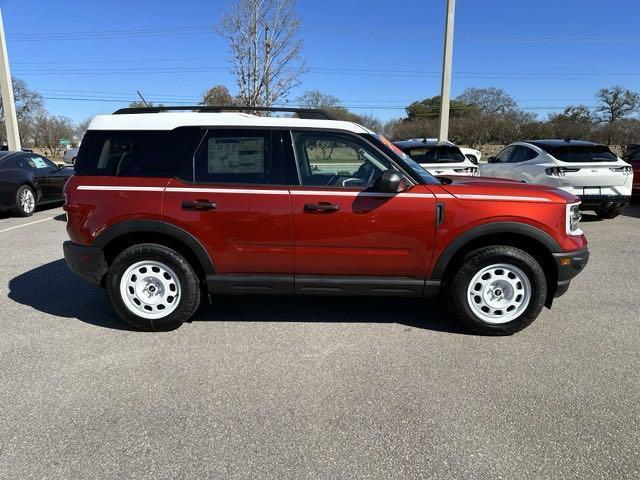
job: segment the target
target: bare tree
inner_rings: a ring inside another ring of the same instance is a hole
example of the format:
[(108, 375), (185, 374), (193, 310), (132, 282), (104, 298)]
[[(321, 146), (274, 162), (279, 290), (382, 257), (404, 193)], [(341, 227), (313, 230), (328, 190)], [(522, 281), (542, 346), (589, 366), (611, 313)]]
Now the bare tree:
[(206, 91), (203, 95), (203, 99), (200, 103), (201, 105), (210, 106), (231, 106), (237, 104), (236, 100), (230, 93), (227, 87), (223, 85), (218, 85), (213, 87)]
[(620, 86), (615, 86), (609, 89), (605, 88), (598, 91), (597, 96), (599, 103), (596, 109), (596, 114), (602, 122), (612, 123), (625, 117), (640, 107), (640, 94), (624, 89)]
[(324, 94), (317, 90), (313, 90), (309, 91), (305, 91), (304, 94), (296, 99), (297, 103), (302, 107), (306, 108), (323, 109), (339, 106), (341, 102), (338, 97), (328, 94)]
[(222, 16), (218, 31), (229, 43), (232, 54), (233, 71), (239, 91), (238, 96), (244, 106), (270, 106), (278, 101), (286, 99), (291, 89), (299, 85), (301, 77), (307, 70), (301, 55), (302, 41), (297, 37), (300, 21), (295, 11), (295, 0), (233, 0), (228, 11)]
[(82, 121), (77, 124), (74, 130), (74, 139), (77, 143), (81, 142), (84, 136), (93, 117), (89, 117)]
[(61, 158), (64, 148), (60, 143), (60, 139), (69, 139), (73, 137), (74, 133), (74, 127), (72, 122), (69, 118), (58, 116), (50, 116), (44, 112), (36, 115), (33, 121), (33, 139), (36, 146), (44, 148), (47, 152), (48, 156), (55, 158)]
[[(42, 97), (39, 93), (28, 88), (26, 83), (13, 77), (12, 82), (20, 135), (21, 143), (27, 145), (32, 143), (32, 134), (33, 130), (32, 125), (33, 117), (44, 110)], [(6, 129), (4, 121), (4, 110), (0, 96), (0, 142), (6, 142)]]
[(469, 105), (474, 105), (483, 114), (504, 114), (510, 112), (516, 111), (518, 107), (514, 99), (502, 89), (491, 87), (486, 88), (469, 88), (463, 91), (463, 93), (456, 98), (457, 101)]
[[(43, 109), (43, 104), (42, 97), (39, 93), (28, 88), (25, 82), (19, 79), (12, 78), (12, 82), (14, 97), (16, 105), (16, 112), (18, 120), (23, 120), (37, 113)], [(0, 117), (4, 119), (4, 109), (2, 104), (2, 100), (0, 97)]]

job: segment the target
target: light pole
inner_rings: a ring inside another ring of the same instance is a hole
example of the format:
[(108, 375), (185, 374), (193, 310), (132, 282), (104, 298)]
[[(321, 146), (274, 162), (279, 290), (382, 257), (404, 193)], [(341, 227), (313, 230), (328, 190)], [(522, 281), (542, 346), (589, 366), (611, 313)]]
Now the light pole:
[(4, 113), (4, 119), (6, 127), (8, 149), (11, 151), (18, 151), (21, 149), (16, 110), (14, 98), (13, 89), (8, 59), (1, 8), (0, 9), (0, 88), (2, 96), (2, 102)]
[(441, 92), (440, 121), (439, 132), (438, 141), (448, 141), (449, 119), (452, 69), (452, 56), (454, 28), (455, 0), (447, 0), (447, 7), (445, 29), (443, 63)]

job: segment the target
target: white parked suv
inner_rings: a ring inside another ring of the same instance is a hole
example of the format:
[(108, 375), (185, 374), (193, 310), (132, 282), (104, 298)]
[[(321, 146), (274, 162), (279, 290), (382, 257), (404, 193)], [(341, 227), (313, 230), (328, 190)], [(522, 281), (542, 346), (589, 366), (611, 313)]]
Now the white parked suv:
[(480, 176), (505, 178), (517, 180), (527, 183), (542, 184), (560, 188), (581, 198), (581, 210), (594, 210), (599, 218), (613, 218), (620, 214), (622, 208), (630, 202), (633, 180), (632, 167), (614, 154), (608, 146), (584, 141), (551, 139), (512, 143), (495, 156), (488, 159), (488, 163), (480, 165)]
[(76, 160), (77, 154), (78, 156), (79, 147), (75, 148), (71, 147), (66, 149), (63, 159), (64, 163), (71, 165), (74, 165)]
[(461, 149), (451, 142), (440, 142), (435, 139), (412, 139), (410, 140), (394, 142), (395, 147), (396, 146), (434, 176), (445, 175), (460, 175), (475, 176), (479, 175), (479, 170), (477, 165), (461, 152)]

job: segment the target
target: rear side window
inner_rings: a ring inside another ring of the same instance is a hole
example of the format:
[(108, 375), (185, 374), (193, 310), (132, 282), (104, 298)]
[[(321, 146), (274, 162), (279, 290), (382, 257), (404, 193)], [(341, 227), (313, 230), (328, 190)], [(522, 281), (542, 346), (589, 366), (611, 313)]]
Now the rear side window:
[(596, 146), (579, 146), (543, 147), (542, 148), (558, 160), (565, 162), (613, 162), (617, 161), (616, 155), (606, 146), (594, 145)]
[(195, 141), (203, 134), (201, 129), (188, 127), (167, 131), (88, 131), (83, 139), (77, 158), (75, 166), (76, 175), (136, 177), (173, 177), (181, 164), (190, 161), (193, 154)]
[(405, 152), (418, 163), (448, 163), (463, 162), (466, 158), (457, 147), (440, 146), (434, 147), (425, 146), (406, 149)]
[(30, 156), (25, 156), (19, 159), (17, 163), (18, 167), (27, 169), (36, 170), (47, 170), (55, 168), (55, 164), (48, 160), (44, 158), (37, 155), (32, 155)]
[(514, 152), (509, 159), (509, 163), (518, 163), (530, 160), (536, 157), (537, 153), (533, 150), (527, 147), (521, 146), (516, 146)]
[(272, 131), (266, 131), (221, 129), (209, 131), (196, 154), (194, 169), (196, 183), (263, 185), (278, 184), (286, 184), (283, 162), (274, 162), (272, 154)]

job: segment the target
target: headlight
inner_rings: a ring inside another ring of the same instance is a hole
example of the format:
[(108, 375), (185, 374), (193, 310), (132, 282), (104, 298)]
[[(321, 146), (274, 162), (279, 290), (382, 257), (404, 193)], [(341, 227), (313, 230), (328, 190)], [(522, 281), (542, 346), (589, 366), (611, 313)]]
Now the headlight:
[(574, 204), (568, 204), (566, 207), (566, 234), (574, 236), (582, 235), (583, 233), (579, 227), (579, 223), (582, 217), (579, 206), (581, 205), (578, 203)]

